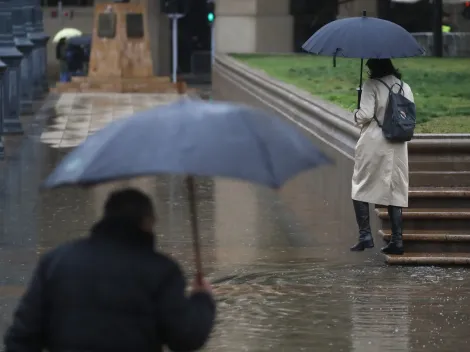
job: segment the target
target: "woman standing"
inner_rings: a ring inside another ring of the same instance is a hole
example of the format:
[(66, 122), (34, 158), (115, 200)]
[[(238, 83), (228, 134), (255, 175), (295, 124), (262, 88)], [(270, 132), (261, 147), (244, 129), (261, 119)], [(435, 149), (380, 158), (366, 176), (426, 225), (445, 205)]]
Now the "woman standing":
[(352, 196), (356, 218), (359, 229), (359, 242), (351, 248), (351, 251), (362, 251), (367, 248), (373, 248), (374, 244), (370, 226), (369, 209), (369, 203), (387, 206), (392, 228), (392, 234), (390, 243), (380, 251), (386, 254), (404, 254), (402, 235), (402, 208), (408, 206), (408, 193), (409, 183), (407, 142), (390, 142), (384, 136), (381, 128), (376, 121), (376, 118), (382, 126), (388, 102), (390, 89), (397, 93), (399, 92), (412, 102), (414, 102), (413, 94), (409, 86), (401, 80), (401, 74), (393, 65), (390, 59), (370, 59), (366, 64), (370, 71), (369, 79), (364, 84), (361, 100), (360, 109), (355, 112), (354, 116), (356, 124), (362, 129), (355, 150), (355, 163), (352, 181)]

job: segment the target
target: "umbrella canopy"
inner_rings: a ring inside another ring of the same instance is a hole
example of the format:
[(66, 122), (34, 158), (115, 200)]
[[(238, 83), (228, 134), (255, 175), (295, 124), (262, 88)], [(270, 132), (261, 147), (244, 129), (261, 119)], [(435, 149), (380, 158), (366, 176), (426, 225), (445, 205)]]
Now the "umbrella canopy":
[(71, 45), (82, 46), (90, 46), (91, 44), (92, 39), (91, 35), (82, 35), (78, 36), (72, 37), (67, 40), (67, 44)]
[(171, 174), (187, 174), (197, 176), (222, 176), (241, 179), (275, 188), (279, 187), (290, 178), (302, 171), (327, 163), (328, 160), (300, 130), (279, 118), (263, 111), (244, 106), (225, 103), (210, 103), (185, 99), (176, 103), (138, 113), (126, 119), (114, 122), (92, 136), (68, 155), (46, 180), (45, 186), (49, 188), (65, 185), (89, 185), (117, 179), (164, 173)]
[(368, 17), (364, 16), (360, 17), (347, 18), (338, 20), (331, 22), (320, 29), (307, 40), (302, 47), (306, 51), (310, 53), (335, 57), (339, 56), (347, 58), (358, 58), (362, 59), (375, 58), (379, 59), (392, 58), (400, 58), (418, 56), (424, 55), (424, 51), (411, 34), (402, 27), (392, 22), (376, 18)]
[(73, 28), (65, 28), (61, 30), (54, 36), (53, 41), (53, 43), (58, 43), (62, 38), (66, 38), (66, 39), (82, 35), (82, 33), (80, 30)]

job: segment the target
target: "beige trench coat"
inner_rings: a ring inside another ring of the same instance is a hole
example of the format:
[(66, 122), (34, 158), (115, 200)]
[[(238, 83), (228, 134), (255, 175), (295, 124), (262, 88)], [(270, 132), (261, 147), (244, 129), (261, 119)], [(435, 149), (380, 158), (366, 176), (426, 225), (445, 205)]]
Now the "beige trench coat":
[[(382, 125), (384, 119), (384, 115), (388, 101), (389, 92), (387, 87), (377, 80), (369, 79), (364, 83), (360, 109), (355, 112), (356, 125), (361, 128), (361, 133), (355, 149), (355, 162), (352, 180), (352, 199), (379, 205), (404, 207), (408, 207), (409, 172), (408, 165), (408, 154), (407, 143), (392, 143), (385, 139), (381, 129), (373, 118), (374, 114)], [(411, 101), (415, 101), (412, 92), (408, 85), (404, 82), (403, 86), (404, 96)], [(386, 76), (382, 80), (390, 86), (401, 81), (393, 76)], [(398, 92), (398, 86), (395, 86), (394, 92)]]

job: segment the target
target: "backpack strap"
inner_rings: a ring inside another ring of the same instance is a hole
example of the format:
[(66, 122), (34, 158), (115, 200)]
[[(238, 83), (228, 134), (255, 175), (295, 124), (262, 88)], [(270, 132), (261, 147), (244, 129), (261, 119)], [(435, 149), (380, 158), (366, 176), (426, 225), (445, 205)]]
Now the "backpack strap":
[(401, 79), (400, 82), (401, 83), (395, 83), (391, 86), (390, 86), (387, 84), (381, 79), (375, 79), (380, 82), (388, 88), (390, 92), (393, 92), (393, 87), (396, 85), (400, 86), (399, 87), (398, 94), (400, 94), (404, 95), (404, 92), (403, 87), (404, 83)]
[(381, 79), (375, 79), (380, 82), (384, 85), (390, 90), (391, 90), (393, 86), (391, 87), (387, 84)]

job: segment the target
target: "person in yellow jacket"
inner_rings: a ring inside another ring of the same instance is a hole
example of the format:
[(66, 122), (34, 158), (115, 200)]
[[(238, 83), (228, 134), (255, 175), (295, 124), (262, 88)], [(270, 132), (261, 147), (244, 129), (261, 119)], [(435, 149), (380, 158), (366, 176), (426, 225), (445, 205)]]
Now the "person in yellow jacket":
[(454, 32), (456, 29), (452, 22), (451, 17), (449, 13), (444, 12), (443, 14), (442, 21), (442, 31), (443, 33), (447, 33)]

